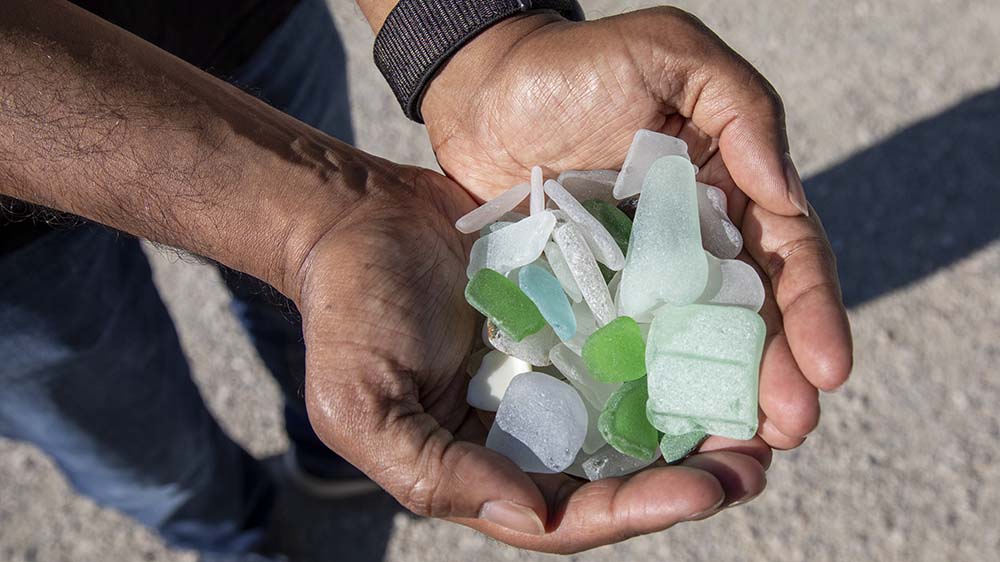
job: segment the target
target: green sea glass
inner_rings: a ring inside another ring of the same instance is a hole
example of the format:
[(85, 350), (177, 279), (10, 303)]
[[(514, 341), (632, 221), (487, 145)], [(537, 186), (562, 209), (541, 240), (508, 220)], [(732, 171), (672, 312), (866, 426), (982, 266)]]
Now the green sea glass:
[(660, 442), (660, 448), (665, 462), (672, 463), (682, 459), (694, 450), (707, 436), (703, 431), (695, 431), (685, 434), (676, 436), (664, 434)]
[(660, 440), (658, 431), (648, 422), (646, 415), (646, 404), (648, 397), (646, 379), (642, 378), (625, 384), (611, 396), (600, 416), (598, 423), (598, 428), (605, 440), (614, 448), (624, 454), (641, 459), (653, 459), (657, 454), (657, 449)]
[(648, 419), (656, 428), (669, 435), (681, 435), (695, 431), (741, 440), (751, 439), (756, 432), (758, 420), (758, 374), (766, 329), (762, 318), (752, 310), (740, 307), (694, 304), (682, 307), (664, 307), (657, 310), (647, 339), (646, 362), (649, 370), (648, 381), (649, 400), (647, 410)]
[(627, 250), (632, 227), (632, 222), (630, 218), (615, 205), (606, 201), (597, 199), (591, 199), (582, 203), (585, 209), (597, 219), (608, 231), (624, 254)]
[(600, 328), (588, 337), (582, 349), (582, 357), (589, 372), (600, 381), (609, 383), (631, 381), (645, 376), (646, 372), (645, 356), (646, 349), (640, 326), (631, 317), (621, 316)]
[(508, 278), (496, 271), (484, 267), (474, 275), (467, 285), (465, 292), (466, 301), (487, 317), (502, 331), (516, 341), (520, 341), (526, 337), (539, 331), (546, 326), (546, 322), (535, 304)]

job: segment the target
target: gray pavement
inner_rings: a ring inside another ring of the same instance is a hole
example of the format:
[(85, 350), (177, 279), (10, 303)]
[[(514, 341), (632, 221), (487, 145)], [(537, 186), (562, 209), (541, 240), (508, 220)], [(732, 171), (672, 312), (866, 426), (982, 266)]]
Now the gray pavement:
[[(838, 253), (856, 344), (855, 376), (842, 392), (824, 397), (822, 425), (800, 450), (776, 455), (767, 491), (752, 503), (710, 519), (570, 557), (575, 560), (850, 560), (911, 561), (996, 560), (1000, 549), (1000, 218), (1000, 4), (994, 0), (801, 1), (735, 2), (708, 0), (677, 3), (700, 17), (766, 74), (785, 98), (794, 155)], [(258, 457), (274, 456), (285, 448), (277, 389), (227, 309), (227, 295), (213, 269), (169, 252), (151, 250), (158, 282), (177, 324), (203, 394), (230, 434)], [(193, 560), (193, 554), (167, 549), (157, 538), (124, 517), (75, 494), (42, 453), (27, 445), (0, 440), (0, 561), (20, 561)], [(382, 495), (351, 504), (320, 504), (291, 494), (281, 500), (278, 528), (297, 559), (362, 561), (543, 560), (557, 557), (518, 551), (451, 524), (412, 517)], [(420, 127), (405, 121), (370, 62), (371, 34), (351, 2), (332, 1), (349, 50), (352, 101), (359, 147), (395, 160), (431, 166), (435, 162)], [(591, 17), (610, 15), (645, 3), (583, 0)]]

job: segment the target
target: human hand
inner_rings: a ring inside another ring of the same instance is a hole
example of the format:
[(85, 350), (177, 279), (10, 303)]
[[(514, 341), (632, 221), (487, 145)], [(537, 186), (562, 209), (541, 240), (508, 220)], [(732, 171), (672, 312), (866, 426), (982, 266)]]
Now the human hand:
[(730, 217), (742, 228), (746, 247), (742, 258), (755, 263), (769, 281), (768, 298), (762, 313), (769, 329), (760, 378), (761, 436), (772, 447), (784, 449), (797, 446), (819, 421), (818, 389), (834, 390), (846, 381), (853, 361), (850, 330), (842, 302), (833, 254), (815, 211), (804, 216), (807, 205), (799, 176), (789, 155), (781, 101), (766, 79), (693, 16), (675, 8), (654, 8), (588, 22), (572, 23), (546, 11), (507, 20), (491, 28), (460, 51), (431, 83), (421, 108), (440, 166), (478, 199), (488, 199), (527, 177), (529, 165), (538, 164), (553, 172), (569, 169), (619, 169), (636, 129), (652, 129), (685, 139), (693, 162), (701, 167), (698, 179), (727, 191)]
[(416, 514), (452, 519), (519, 547), (556, 552), (572, 552), (667, 528), (677, 522), (707, 516), (723, 506), (751, 498), (762, 490), (771, 450), (759, 439), (747, 442), (714, 441), (709, 447), (719, 450), (694, 455), (679, 466), (650, 468), (630, 477), (586, 483), (566, 475), (527, 475), (505, 457), (484, 447), (487, 429), (466, 402), (467, 377), (464, 366), (477, 334), (475, 312), (464, 301), (465, 270), (471, 237), (460, 235), (453, 227), (454, 220), (475, 206), (473, 200), (456, 184), (436, 173), (385, 164), (367, 167), (366, 197), (312, 246), (299, 275), (299, 289), (291, 291), (302, 314), (307, 353), (306, 398), (312, 424), (325, 443), (367, 474)]

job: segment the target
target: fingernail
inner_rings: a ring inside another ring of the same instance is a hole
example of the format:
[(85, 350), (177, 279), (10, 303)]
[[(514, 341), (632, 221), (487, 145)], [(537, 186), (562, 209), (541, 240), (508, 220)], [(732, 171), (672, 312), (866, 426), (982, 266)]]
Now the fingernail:
[(724, 494), (713, 506), (703, 511), (690, 515), (685, 519), (689, 521), (695, 521), (707, 518), (720, 511), (725, 499)]
[(480, 510), (479, 518), (516, 532), (534, 535), (545, 535), (544, 525), (536, 513), (527, 507), (503, 500), (493, 500), (485, 503)]
[(808, 204), (801, 179), (791, 157), (787, 152), (784, 156), (784, 170), (786, 178), (787, 190), (788, 197), (791, 203), (805, 216), (809, 216)]

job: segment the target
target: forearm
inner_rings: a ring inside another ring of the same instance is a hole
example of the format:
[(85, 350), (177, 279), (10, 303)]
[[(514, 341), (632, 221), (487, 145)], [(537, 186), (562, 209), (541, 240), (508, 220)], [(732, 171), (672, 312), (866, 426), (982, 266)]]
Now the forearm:
[(0, 23), (0, 193), (88, 218), (141, 237), (192, 251), (268, 281), (282, 292), (294, 293), (293, 279), (311, 244), (364, 194), (368, 168), (379, 163), (133, 36), (73, 6), (62, 3), (7, 0)]

